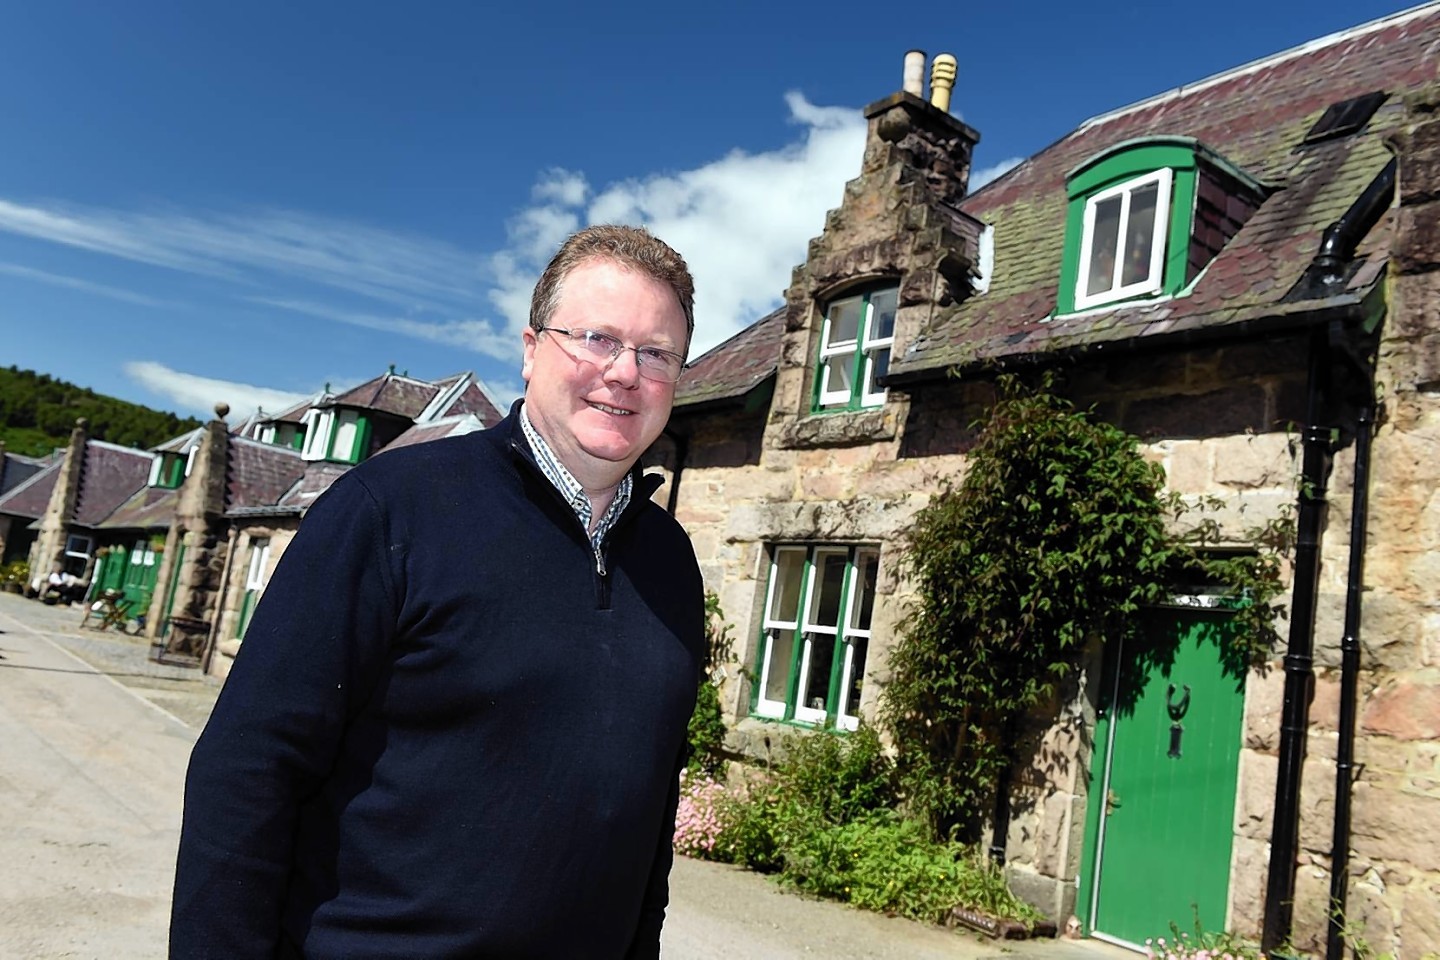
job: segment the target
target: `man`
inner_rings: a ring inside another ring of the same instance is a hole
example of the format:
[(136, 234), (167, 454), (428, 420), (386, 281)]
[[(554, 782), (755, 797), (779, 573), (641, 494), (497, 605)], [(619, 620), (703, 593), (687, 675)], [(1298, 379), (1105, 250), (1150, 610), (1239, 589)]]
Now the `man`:
[(525, 398), (493, 429), (381, 455), (347, 473), (311, 508), (268, 588), (189, 768), (171, 928), (172, 958), (655, 958), (667, 895), (677, 783), (703, 652), (703, 588), (692, 548), (679, 526), (649, 499), (656, 485), (635, 464), (666, 424), (693, 328), (693, 282), (680, 256), (640, 228), (591, 227), (568, 239), (537, 284), (524, 345)]

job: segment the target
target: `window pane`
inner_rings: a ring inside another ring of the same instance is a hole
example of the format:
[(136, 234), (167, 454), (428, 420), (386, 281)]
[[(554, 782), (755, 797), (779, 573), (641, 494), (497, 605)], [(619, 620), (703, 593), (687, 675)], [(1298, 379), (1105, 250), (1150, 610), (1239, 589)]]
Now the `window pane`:
[(822, 367), (822, 403), (847, 403), (853, 391), (853, 374), (854, 356), (848, 353), (825, 360)]
[(768, 619), (773, 622), (797, 623), (802, 579), (805, 560), (805, 550), (780, 550), (776, 556), (774, 578), (771, 590), (771, 603)]
[(1119, 224), (1122, 198), (1119, 194), (1095, 205), (1088, 280), (1086, 290), (1089, 296), (1110, 290), (1114, 284), (1114, 270), (1117, 256)]
[(889, 346), (872, 352), (870, 356), (870, 362), (868, 366), (868, 378), (866, 388), (866, 393), (871, 395), (884, 394), (884, 388), (878, 384), (878, 379), (888, 373), (888, 364), (891, 352)]
[(358, 459), (360, 451), (356, 450), (358, 433), (358, 415), (353, 411), (342, 411), (339, 417), (339, 423), (333, 448), (333, 456), (340, 459), (353, 460)]
[(870, 630), (874, 603), (878, 566), (878, 554), (871, 552), (863, 552), (856, 555), (855, 572), (852, 589), (856, 594), (851, 604), (851, 629)]
[(809, 625), (832, 627), (838, 626), (841, 597), (847, 560), (846, 553), (817, 553), (815, 577), (815, 596), (811, 599)]
[(795, 647), (796, 634), (794, 630), (786, 629), (771, 629), (765, 685), (763, 695), (766, 700), (783, 702), (787, 700), (788, 694), (790, 665)]
[(808, 676), (803, 684), (801, 706), (810, 709), (824, 711), (827, 707), (830, 675), (835, 647), (835, 636), (827, 634), (811, 634), (810, 639), (810, 654), (808, 664)]
[(1150, 277), (1151, 258), (1155, 232), (1159, 184), (1152, 182), (1132, 192), (1127, 228), (1126, 255), (1121, 284), (1127, 286), (1144, 282)]
[(855, 341), (858, 337), (861, 314), (864, 304), (863, 299), (858, 297), (836, 302), (831, 307), (829, 313), (829, 337), (826, 346)]
[(894, 288), (873, 293), (870, 299), (871, 314), (869, 328), (867, 332), (867, 340), (874, 341), (888, 339), (893, 336), (895, 315), (898, 296), (898, 290)]
[(846, 679), (846, 688), (844, 713), (851, 716), (858, 716), (863, 682), (868, 641), (864, 638), (856, 638), (850, 642), (851, 660), (849, 667), (849, 674)]

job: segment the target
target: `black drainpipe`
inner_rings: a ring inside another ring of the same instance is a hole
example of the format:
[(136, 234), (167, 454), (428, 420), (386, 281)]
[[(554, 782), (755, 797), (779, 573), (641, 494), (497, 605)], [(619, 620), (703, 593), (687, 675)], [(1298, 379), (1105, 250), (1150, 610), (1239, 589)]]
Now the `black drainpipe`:
[(1347, 899), (1358, 675), (1360, 663), (1360, 621), (1363, 579), (1363, 564), (1368, 514), (1368, 490), (1373, 428), (1374, 405), (1373, 396), (1358, 415), (1352, 499), (1352, 516), (1344, 633), (1342, 640), (1342, 663), (1339, 725), (1339, 740), (1337, 748), (1335, 799), (1332, 847), (1330, 900), (1326, 960), (1339, 960), (1343, 957)]
[(689, 439), (687, 435), (673, 431), (667, 427), (664, 433), (671, 438), (674, 450), (674, 461), (667, 498), (667, 512), (674, 516), (677, 508), (681, 477), (688, 454)]
[[(1333, 429), (1321, 423), (1332, 415), (1330, 377), (1333, 347), (1341, 356), (1350, 345), (1341, 341), (1347, 332), (1336, 323), (1334, 340), (1319, 326), (1311, 335), (1306, 425), (1303, 432), (1304, 451), (1300, 481), (1296, 555), (1291, 626), (1284, 663), (1286, 675), (1282, 711), (1277, 778), (1262, 939), (1262, 951), (1273, 955), (1292, 935), (1301, 779), (1313, 683), (1314, 626), (1320, 568), (1320, 536), (1326, 511), (1326, 484), (1329, 472)], [(1327, 228), (1309, 270), (1286, 299), (1317, 299), (1342, 291), (1358, 243), (1378, 221), (1393, 201), (1397, 163), (1393, 157), (1344, 214)]]
[(1279, 757), (1262, 944), (1263, 952), (1272, 953), (1289, 939), (1292, 926), (1301, 777), (1313, 680), (1313, 637), (1320, 568), (1320, 536), (1326, 512), (1326, 486), (1330, 463), (1331, 429), (1318, 422), (1325, 416), (1329, 389), (1330, 352), (1327, 333), (1322, 326), (1311, 334), (1307, 424), (1303, 432), (1304, 449), (1300, 487), (1292, 613), (1287, 652), (1284, 658), (1285, 681), (1279, 747)]

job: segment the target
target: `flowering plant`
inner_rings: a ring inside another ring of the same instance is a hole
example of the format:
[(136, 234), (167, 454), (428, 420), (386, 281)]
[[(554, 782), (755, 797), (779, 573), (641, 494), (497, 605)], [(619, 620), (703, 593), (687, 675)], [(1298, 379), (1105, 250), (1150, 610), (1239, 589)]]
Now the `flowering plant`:
[(1173, 937), (1168, 941), (1163, 937), (1145, 940), (1146, 954), (1152, 960), (1266, 960), (1266, 956), (1253, 946), (1228, 933), (1205, 933), (1197, 931), (1196, 937), (1192, 939), (1188, 934), (1179, 932), (1172, 923)]
[(684, 770), (680, 775), (680, 794), (675, 823), (674, 848), (677, 853), (704, 859), (717, 858), (716, 844), (725, 828), (724, 804), (726, 789), (723, 784), (703, 775)]

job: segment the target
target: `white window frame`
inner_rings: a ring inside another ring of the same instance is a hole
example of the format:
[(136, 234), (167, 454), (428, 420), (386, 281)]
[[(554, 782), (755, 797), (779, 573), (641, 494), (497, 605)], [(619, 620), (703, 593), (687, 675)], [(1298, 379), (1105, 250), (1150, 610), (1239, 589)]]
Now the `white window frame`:
[(247, 591), (262, 591), (266, 583), (271, 551), (271, 541), (269, 537), (251, 539), (250, 544), (251, 551), (245, 586)]
[(302, 460), (309, 461), (325, 460), (328, 454), (331, 429), (333, 424), (333, 412), (329, 409), (322, 410), (313, 408), (305, 413), (306, 435), (305, 443), (302, 452)]
[(67, 535), (63, 554), (68, 557), (82, 558), (88, 562), (92, 557), (94, 548), (94, 538), (88, 535), (71, 533)]
[(184, 477), (188, 478), (191, 474), (201, 446), (197, 443), (190, 448), (187, 453), (184, 470)]
[[(1105, 189), (1089, 198), (1084, 208), (1080, 254), (1075, 281), (1075, 310), (1082, 310), (1117, 301), (1159, 292), (1163, 289), (1164, 260), (1172, 214), (1170, 201), (1173, 187), (1174, 173), (1170, 168), (1162, 168)], [(1143, 281), (1124, 286), (1120, 285), (1125, 262), (1125, 247), (1129, 224), (1129, 210), (1134, 192), (1153, 183), (1157, 185), (1155, 224), (1151, 244), (1149, 273)], [(1091, 295), (1088, 290), (1097, 205), (1117, 196), (1121, 196), (1121, 207), (1117, 235), (1117, 248), (1110, 289)]]
[[(829, 691), (828, 682), (834, 655), (834, 645), (838, 641), (845, 611), (844, 598), (850, 576), (850, 549), (846, 547), (816, 547), (809, 559), (809, 567), (806, 579), (804, 613), (801, 637), (802, 646), (796, 691), (796, 701), (793, 716), (798, 721), (815, 724), (824, 724), (828, 714)], [(835, 625), (819, 624), (815, 618), (820, 602), (819, 577), (824, 565), (824, 558), (839, 556), (843, 562), (840, 586), (841, 596), (837, 605)], [(811, 670), (814, 666), (823, 670), (826, 678), (826, 703), (817, 709), (804, 703), (804, 691), (808, 688)], [(831, 637), (831, 661), (820, 664), (812, 662), (817, 634)]]
[[(788, 693), (787, 686), (787, 699), (774, 700), (765, 697), (772, 671), (778, 666), (772, 662), (778, 630), (791, 630), (799, 642), (799, 622), (800, 606), (804, 598), (803, 586), (804, 566), (808, 558), (808, 548), (803, 546), (780, 546), (775, 549), (771, 564), (766, 604), (762, 627), (764, 637), (758, 690), (755, 712), (760, 715), (775, 718), (784, 718), (787, 709)], [(786, 554), (799, 554), (801, 559), (802, 581), (801, 593), (796, 597), (796, 619), (790, 621), (779, 619), (774, 615), (780, 581), (781, 557)], [(778, 665), (789, 681), (790, 661), (787, 656), (785, 663)]]
[(874, 547), (861, 547), (856, 550), (849, 564), (845, 609), (842, 615), (845, 626), (844, 647), (844, 658), (837, 707), (836, 728), (854, 732), (859, 726), (859, 703), (851, 704), (849, 700), (854, 678), (857, 642), (863, 641), (866, 652), (864, 662), (868, 663), (869, 646), (872, 633), (875, 598), (872, 598), (872, 627), (863, 629), (858, 626), (857, 618), (861, 608), (859, 601), (863, 586), (857, 575), (862, 566), (862, 558), (873, 558), (877, 573), (877, 594), (878, 590), (878, 575), (879, 549)]
[[(867, 662), (872, 629), (858, 627), (863, 580), (857, 575), (867, 560), (874, 563), (878, 580), (879, 547), (844, 544), (805, 545), (793, 544), (773, 548), (762, 629), (757, 688), (752, 712), (757, 716), (820, 725), (832, 720), (837, 730), (854, 731), (859, 726), (859, 703), (849, 702), (855, 674)], [(845, 564), (835, 625), (817, 623), (820, 598), (817, 585), (827, 557), (840, 557)], [(780, 573), (787, 558), (798, 558), (802, 568), (795, 620), (780, 619), (776, 609), (781, 586)], [(826, 705), (818, 708), (804, 703), (811, 668), (823, 670), (826, 683)], [(836, 655), (841, 655), (840, 687), (832, 714), (830, 708), (829, 680)], [(796, 643), (781, 663), (776, 657), (776, 641), (781, 630), (792, 631)], [(817, 637), (832, 637), (831, 656), (820, 663), (815, 657)], [(767, 698), (772, 679), (784, 679), (784, 699)], [(844, 652), (835, 650), (834, 643), (841, 643)], [(872, 626), (875, 599), (872, 595)], [(861, 644), (865, 651), (856, 655)], [(774, 674), (783, 670), (783, 677)]]
[(153, 487), (157, 487), (160, 483), (164, 460), (163, 454), (152, 454), (152, 461), (149, 478), (146, 486)]
[[(881, 351), (892, 347), (894, 340), (894, 323), (889, 336), (878, 338), (871, 336), (875, 323), (874, 297), (888, 293), (895, 294), (898, 308), (898, 286), (877, 288), (834, 300), (827, 307), (822, 325), (821, 342), (817, 373), (820, 380), (817, 405), (820, 410), (851, 408), (858, 398), (859, 406), (864, 408), (884, 405), (887, 395), (886, 389), (874, 391), (869, 388), (873, 377), (875, 356)], [(859, 301), (861, 312), (857, 322), (856, 338), (832, 343), (832, 315), (837, 308)], [(831, 388), (831, 374), (838, 358), (848, 358), (851, 372), (860, 378), (858, 382), (847, 388)], [(855, 356), (857, 350), (863, 354), (863, 362), (857, 363)]]

